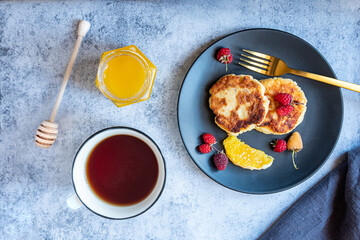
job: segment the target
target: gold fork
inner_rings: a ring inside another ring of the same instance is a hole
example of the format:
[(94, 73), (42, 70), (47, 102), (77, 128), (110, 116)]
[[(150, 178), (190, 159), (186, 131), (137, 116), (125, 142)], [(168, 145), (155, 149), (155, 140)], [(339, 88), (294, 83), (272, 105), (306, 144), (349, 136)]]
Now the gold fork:
[(251, 65), (239, 62), (240, 65), (246, 68), (259, 73), (270, 76), (280, 76), (284, 74), (289, 73), (312, 79), (329, 84), (348, 89), (353, 91), (360, 92), (360, 85), (352, 83), (339, 80), (333, 78), (320, 75), (299, 70), (293, 69), (287, 66), (285, 62), (280, 59), (276, 57), (253, 51), (243, 49), (243, 51), (254, 56), (245, 55), (244, 53), (240, 55), (248, 59), (240, 58), (241, 61), (251, 64)]

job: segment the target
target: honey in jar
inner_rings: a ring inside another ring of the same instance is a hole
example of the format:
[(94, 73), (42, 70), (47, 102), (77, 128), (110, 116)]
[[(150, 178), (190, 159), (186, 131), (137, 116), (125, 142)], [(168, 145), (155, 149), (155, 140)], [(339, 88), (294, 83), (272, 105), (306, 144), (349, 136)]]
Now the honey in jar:
[(117, 106), (120, 107), (149, 99), (157, 70), (154, 64), (135, 46), (133, 45), (103, 53), (100, 62), (96, 80), (96, 84), (100, 91)]

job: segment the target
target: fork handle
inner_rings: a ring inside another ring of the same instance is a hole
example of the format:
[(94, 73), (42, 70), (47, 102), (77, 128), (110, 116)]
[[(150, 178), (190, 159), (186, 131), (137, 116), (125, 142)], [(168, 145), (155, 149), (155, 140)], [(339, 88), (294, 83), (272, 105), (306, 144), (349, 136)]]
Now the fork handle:
[(339, 87), (348, 89), (353, 91), (360, 92), (360, 85), (352, 83), (339, 80), (333, 78), (320, 75), (303, 71), (289, 68), (289, 73), (296, 75), (297, 75), (315, 80), (329, 84), (334, 85)]

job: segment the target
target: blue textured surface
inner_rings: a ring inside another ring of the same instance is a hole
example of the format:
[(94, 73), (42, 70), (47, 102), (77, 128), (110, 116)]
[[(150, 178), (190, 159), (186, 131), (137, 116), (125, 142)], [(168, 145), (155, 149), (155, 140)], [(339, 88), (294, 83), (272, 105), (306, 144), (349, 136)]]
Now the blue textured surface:
[[(306, 40), (320, 51), (329, 62), (340, 79), (360, 84), (360, 2), (355, 0), (311, 1), (249, 1), (241, 3), (237, 1), (198, 1), (20, 1), (0, 1), (0, 112), (1, 129), (0, 134), (0, 239), (253, 239), (259, 236), (301, 195), (338, 164), (343, 153), (360, 145), (360, 94), (343, 90), (345, 109), (344, 124), (339, 142), (329, 160), (312, 178), (296, 187), (281, 193), (262, 196), (241, 194), (222, 187), (203, 174), (190, 159), (182, 144), (177, 127), (176, 114), (177, 99), (180, 86), (188, 68), (195, 59), (211, 42), (229, 33), (247, 28), (262, 27), (274, 28), (290, 32)], [(115, 125), (122, 125), (136, 128), (151, 136), (162, 150), (167, 163), (167, 184), (159, 201), (146, 213), (136, 218), (124, 221), (113, 221), (101, 218), (84, 208), (74, 211), (66, 207), (66, 199), (72, 193), (71, 168), (74, 155), (83, 141), (94, 132)], [(97, 90), (94, 83), (98, 62), (102, 52), (128, 45), (136, 44), (159, 69), (150, 100), (118, 109)], [(82, 45), (57, 117), (60, 133), (53, 147), (48, 150), (38, 149), (34, 143), (34, 135), (39, 124), (49, 116), (75, 42), (75, 30), (79, 19), (88, 19), (92, 26)]]

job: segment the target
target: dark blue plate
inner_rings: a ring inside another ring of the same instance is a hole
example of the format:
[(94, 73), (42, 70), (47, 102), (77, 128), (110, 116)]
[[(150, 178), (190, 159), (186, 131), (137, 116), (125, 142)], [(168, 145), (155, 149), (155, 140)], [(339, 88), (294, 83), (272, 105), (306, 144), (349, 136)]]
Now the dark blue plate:
[[(314, 174), (324, 163), (332, 151), (338, 139), (342, 125), (343, 113), (343, 104), (341, 92), (339, 88), (309, 79), (288, 74), (281, 77), (294, 79), (303, 90), (308, 100), (308, 108), (304, 120), (296, 129), (302, 136), (304, 149), (297, 154), (296, 161), (299, 170), (294, 169), (292, 163), (291, 152), (276, 153), (272, 151), (269, 143), (276, 138), (287, 139), (290, 134), (280, 136), (268, 135), (252, 130), (237, 137), (252, 147), (262, 150), (275, 158), (271, 167), (265, 170), (257, 171), (246, 170), (229, 163), (225, 171), (218, 171), (214, 165), (211, 156), (214, 154), (200, 154), (196, 147), (202, 143), (200, 136), (205, 133), (212, 133), (217, 139), (219, 148), (223, 148), (222, 142), (228, 135), (214, 123), (214, 115), (209, 106), (208, 101), (210, 96), (209, 89), (219, 78), (228, 73), (240, 74), (248, 74), (259, 80), (269, 77), (248, 70), (237, 64), (242, 49), (248, 49), (279, 57), (291, 67), (335, 78), (335, 75), (330, 66), (321, 54), (307, 42), (289, 33), (270, 29), (250, 29), (231, 34), (217, 41), (208, 48), (198, 57), (189, 70), (183, 82), (179, 96), (178, 105), (178, 123), (183, 142), (192, 159), (201, 170), (213, 180), (224, 186), (237, 191), (256, 194), (273, 193), (288, 189), (302, 182)], [(234, 57), (233, 63), (229, 64), (228, 72), (224, 72), (226, 67), (215, 59), (216, 52), (222, 47), (227, 47), (231, 49)]]

